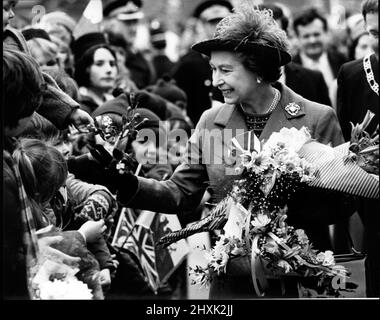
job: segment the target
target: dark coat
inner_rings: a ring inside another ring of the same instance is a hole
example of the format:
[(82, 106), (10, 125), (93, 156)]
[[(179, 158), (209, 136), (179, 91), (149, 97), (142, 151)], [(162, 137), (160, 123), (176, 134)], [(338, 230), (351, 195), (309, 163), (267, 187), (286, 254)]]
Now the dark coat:
[(190, 51), (180, 59), (174, 67), (172, 76), (176, 81), (177, 86), (181, 88), (186, 93), (188, 101), (187, 102), (187, 113), (189, 117), (194, 124), (198, 122), (203, 112), (211, 107), (212, 78), (212, 75), (208, 60), (199, 53), (194, 51)]
[[(343, 64), (347, 62), (347, 58), (342, 54), (338, 52), (335, 50), (328, 49), (327, 52), (327, 56), (333, 75), (336, 79), (340, 68)], [(299, 54), (296, 54), (292, 59), (293, 62), (302, 65), (302, 61)]]
[(322, 73), (318, 71), (305, 68), (298, 64), (294, 63), (290, 63), (285, 66), (285, 82), (287, 86), (300, 95), (305, 98), (312, 101), (331, 106), (331, 102), (329, 96), (329, 92), (325, 81)]
[[(27, 287), (27, 281), (26, 261), (24, 252), (23, 231), (23, 225), (21, 219), (21, 206), (16, 179), (10, 165), (12, 164), (6, 161), (6, 157), (3, 153), (3, 192), (2, 221), (3, 226), (2, 231), (2, 295), (4, 299), (29, 299), (29, 295)], [(6, 152), (12, 153), (14, 146), (12, 142), (7, 139), (4, 145)]]
[[(367, 129), (369, 133), (373, 133), (379, 123), (379, 97), (370, 87), (367, 81), (363, 65), (363, 59), (359, 60), (352, 61), (343, 65), (339, 73), (338, 79), (337, 106), (337, 113), (345, 140), (350, 140), (351, 132), (351, 128), (350, 121), (354, 124), (361, 123), (368, 109), (376, 115)], [(379, 64), (374, 54), (370, 59), (375, 79), (378, 84), (379, 81), (379, 72), (378, 68)]]
[[(354, 124), (361, 123), (368, 109), (376, 115), (365, 131), (371, 134), (374, 132), (379, 124), (379, 98), (369, 85), (367, 81), (362, 59), (343, 64), (338, 76), (337, 111), (339, 120), (342, 127), (343, 134), (346, 141), (350, 141), (351, 131), (350, 121)], [(380, 293), (380, 260), (379, 256), (380, 246), (380, 217), (377, 213), (379, 208), (379, 200), (370, 200), (364, 199), (359, 201), (359, 207), (358, 212), (363, 222), (364, 226), (365, 249), (367, 256), (365, 264), (366, 282), (366, 289), (367, 297), (379, 297)], [(375, 80), (378, 84), (379, 80), (378, 61), (374, 55), (371, 55), (370, 60)]]

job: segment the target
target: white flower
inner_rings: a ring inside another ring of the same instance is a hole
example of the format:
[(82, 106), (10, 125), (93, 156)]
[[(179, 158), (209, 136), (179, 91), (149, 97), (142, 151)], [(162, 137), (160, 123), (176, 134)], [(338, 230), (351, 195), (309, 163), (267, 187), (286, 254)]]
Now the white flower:
[(277, 263), (280, 268), (284, 269), (285, 273), (287, 273), (291, 271), (292, 269), (291, 265), (286, 261), (284, 260), (279, 260), (278, 263)]
[(326, 250), (328, 251), (318, 253), (318, 254), (316, 257), (317, 261), (321, 263), (322, 263), (323, 266), (332, 266), (335, 264), (334, 255), (333, 257), (333, 252), (329, 250)]
[(296, 228), (295, 233), (297, 237), (298, 242), (302, 245), (305, 245), (309, 243), (309, 240), (303, 229), (297, 229)]
[(266, 142), (263, 147), (264, 150), (280, 150), (285, 148), (298, 152), (301, 147), (312, 138), (307, 128), (303, 127), (299, 130), (293, 127), (294, 128), (283, 128), (278, 132), (273, 133)]
[(92, 299), (92, 295), (91, 291), (86, 284), (76, 279), (72, 279), (65, 281), (55, 279), (54, 281), (47, 281), (39, 285), (40, 295), (40, 299), (45, 300), (71, 300), (78, 299), (85, 300)]
[(255, 228), (259, 229), (264, 227), (270, 223), (271, 221), (271, 219), (265, 214), (263, 214), (259, 213), (251, 222), (251, 223)]
[(258, 153), (254, 152), (252, 154), (248, 155), (247, 154), (243, 155), (242, 156), (242, 165), (248, 169), (249, 170), (257, 174), (259, 174), (265, 171), (273, 164), (273, 160), (270, 155), (266, 152), (262, 152)]

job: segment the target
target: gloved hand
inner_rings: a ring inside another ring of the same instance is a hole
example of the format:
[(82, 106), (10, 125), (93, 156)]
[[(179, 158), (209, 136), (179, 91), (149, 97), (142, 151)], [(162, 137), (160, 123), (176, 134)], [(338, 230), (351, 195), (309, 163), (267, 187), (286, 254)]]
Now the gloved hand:
[(93, 158), (105, 169), (109, 167), (111, 163), (114, 159), (110, 153), (101, 145), (99, 144), (97, 144), (93, 147), (89, 147), (90, 153)]
[(124, 204), (129, 202), (131, 198), (135, 193), (137, 189), (138, 185), (138, 180), (136, 176), (132, 173), (135, 169), (134, 167), (135, 163), (132, 158), (128, 157), (124, 158), (120, 161), (115, 159), (106, 151), (102, 145), (95, 145), (95, 147), (91, 150), (91, 154), (104, 169), (104, 174), (106, 178), (103, 184), (112, 192), (117, 194), (117, 200)]

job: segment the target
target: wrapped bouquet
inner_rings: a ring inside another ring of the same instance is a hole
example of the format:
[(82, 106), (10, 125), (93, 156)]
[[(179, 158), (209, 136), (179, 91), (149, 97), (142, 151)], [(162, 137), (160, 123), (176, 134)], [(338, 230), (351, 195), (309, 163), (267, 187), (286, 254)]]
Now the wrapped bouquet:
[(213, 209), (208, 217), (161, 239), (161, 243), (166, 245), (197, 232), (223, 229), (219, 239), (211, 250), (205, 254), (209, 264), (204, 268), (197, 266), (191, 269), (195, 282), (206, 284), (212, 279), (211, 273), (224, 273), (236, 275), (251, 275), (255, 291), (258, 296), (264, 296), (268, 287), (267, 279), (273, 278), (282, 279), (289, 276), (316, 280), (319, 291), (336, 297), (339, 293), (339, 283), (345, 282), (349, 272), (342, 266), (335, 263), (333, 251), (319, 252), (313, 248), (304, 230), (295, 228), (287, 224), (287, 203), (296, 192), (306, 186), (341, 192), (349, 195), (373, 198), (378, 198), (379, 187), (377, 182), (353, 160), (347, 160), (350, 154), (349, 143), (335, 148), (313, 141), (307, 129), (303, 127), (299, 130), (284, 128), (279, 132), (274, 132), (265, 143), (261, 143), (253, 133), (248, 132), (248, 141), (254, 138), (254, 150), (244, 150), (236, 138), (232, 139), (235, 151), (239, 152), (241, 160), (236, 170), (242, 177), (233, 184), (231, 192)]

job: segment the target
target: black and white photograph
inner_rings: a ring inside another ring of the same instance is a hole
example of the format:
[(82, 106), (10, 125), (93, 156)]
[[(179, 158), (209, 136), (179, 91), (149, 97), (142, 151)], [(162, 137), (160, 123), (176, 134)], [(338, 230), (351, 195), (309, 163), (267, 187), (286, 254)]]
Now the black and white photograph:
[(17, 302), (32, 300), (54, 300), (63, 309), (74, 300), (78, 308), (88, 300), (97, 300), (96, 309), (105, 305), (112, 314), (112, 305), (136, 311), (135, 319), (244, 319), (243, 311), (254, 315), (257, 309), (285, 313), (303, 303), (309, 308), (323, 308), (321, 303), (341, 304), (342, 308), (356, 302), (378, 304), (380, 295), (379, 134), (378, 0), (3, 0), (2, 148), (3, 152), (2, 217), (2, 301), (17, 309)]

